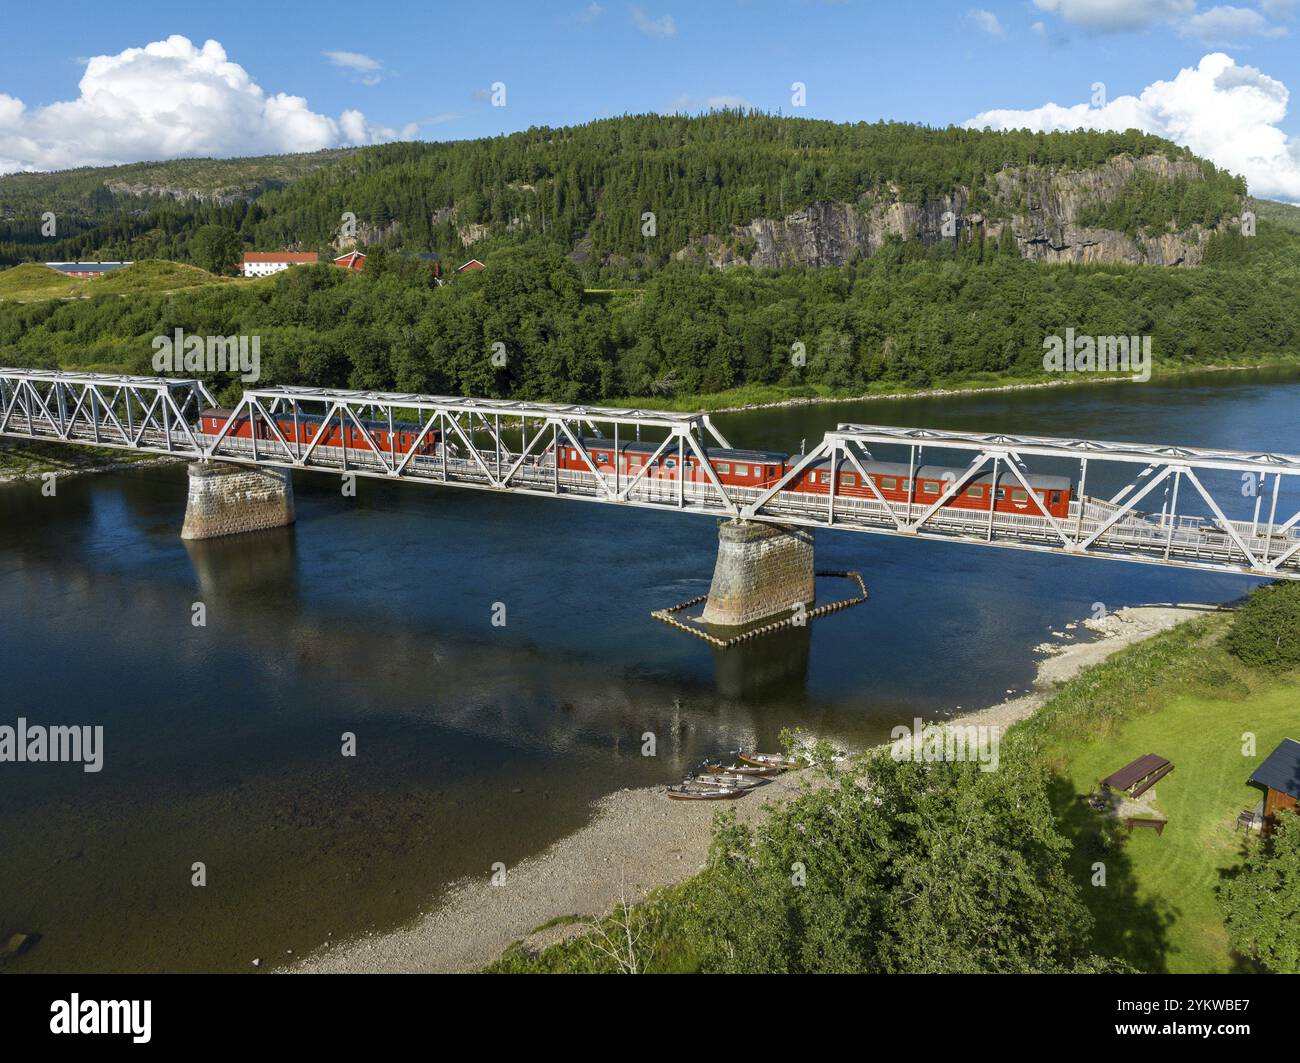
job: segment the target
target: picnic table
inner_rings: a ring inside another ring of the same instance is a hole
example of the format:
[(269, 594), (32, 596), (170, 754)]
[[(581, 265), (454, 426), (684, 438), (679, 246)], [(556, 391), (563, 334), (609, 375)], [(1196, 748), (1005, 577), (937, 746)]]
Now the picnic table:
[(1174, 765), (1165, 758), (1149, 753), (1136, 759), (1101, 781), (1102, 788), (1123, 791), (1131, 798), (1136, 798), (1151, 788), (1161, 779), (1174, 770)]

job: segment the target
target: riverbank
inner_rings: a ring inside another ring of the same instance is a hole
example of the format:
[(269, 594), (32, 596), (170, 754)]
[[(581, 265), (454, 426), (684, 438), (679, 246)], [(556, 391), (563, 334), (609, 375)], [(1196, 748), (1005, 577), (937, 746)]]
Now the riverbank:
[[(503, 884), (492, 886), (487, 869), (481, 879), (463, 880), (450, 889), (439, 905), (410, 926), (367, 936), (314, 953), (292, 969), (296, 973), (351, 972), (459, 972), (480, 970), (520, 940), (530, 950), (544, 948), (582, 930), (584, 919), (605, 914), (623, 900), (640, 901), (653, 889), (680, 883), (698, 872), (707, 857), (716, 805), (668, 802), (659, 786), (614, 793), (597, 802), (590, 823), (506, 872)], [(1027, 718), (1048, 701), (1060, 684), (1115, 653), (1215, 608), (1201, 605), (1155, 605), (1115, 611), (1102, 619), (1080, 623), (1097, 638), (1080, 642), (1065, 630), (1041, 661), (1031, 692), (988, 708), (954, 717), (949, 723), (1006, 727)], [(755, 820), (767, 804), (799, 791), (802, 773), (790, 773), (731, 805), (742, 822)]]
[(17, 441), (11, 448), (0, 449), (0, 485), (40, 480), (46, 473), (53, 473), (59, 478), (173, 464), (184, 459), (148, 454), (135, 455), (129, 452), (42, 442)]
[[(902, 388), (887, 386), (880, 390), (857, 393), (838, 391), (822, 386), (804, 386), (789, 388), (772, 385), (744, 386), (721, 392), (670, 399), (644, 396), (612, 400), (608, 404), (618, 407), (681, 412), (734, 413), (768, 409), (874, 401), (937, 398), (1036, 390), (1061, 387), (1079, 387), (1136, 383), (1130, 374), (1095, 374), (1078, 373), (1047, 379), (1027, 379), (992, 375), (951, 382), (928, 388)], [(1163, 381), (1204, 373), (1257, 371), (1271, 369), (1300, 369), (1300, 360), (1284, 357), (1262, 360), (1249, 364), (1204, 364), (1152, 371), (1152, 381)]]

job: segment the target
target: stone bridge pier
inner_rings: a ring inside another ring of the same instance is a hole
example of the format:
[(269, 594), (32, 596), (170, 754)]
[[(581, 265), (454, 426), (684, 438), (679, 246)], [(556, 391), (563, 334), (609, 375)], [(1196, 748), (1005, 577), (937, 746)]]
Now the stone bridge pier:
[(287, 470), (247, 466), (218, 462), (194, 462), (188, 465), (188, 501), (181, 537), (187, 540), (201, 540), (285, 526), (296, 521), (291, 473)]
[(815, 600), (815, 581), (813, 531), (752, 521), (732, 520), (719, 526), (719, 545), (714, 574), (701, 620), (708, 625), (739, 627), (793, 615), (795, 607), (801, 604), (810, 610)]

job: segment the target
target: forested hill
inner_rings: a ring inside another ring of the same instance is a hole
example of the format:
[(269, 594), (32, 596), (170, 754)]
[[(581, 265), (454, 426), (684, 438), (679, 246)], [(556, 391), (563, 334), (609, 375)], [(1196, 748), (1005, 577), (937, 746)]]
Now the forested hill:
[[(189, 258), (189, 239), (199, 226), (217, 223), (237, 230), (247, 248), (337, 249), (344, 214), (356, 215), (359, 243), (478, 256), (525, 238), (542, 237), (578, 262), (587, 276), (644, 273), (685, 255), (720, 265), (832, 265), (872, 254), (891, 236), (931, 243), (952, 237), (949, 214), (958, 240), (1014, 242), (1024, 257), (1071, 261), (1117, 261), (1196, 264), (1210, 230), (1241, 214), (1245, 183), (1171, 143), (1139, 132), (1002, 133), (890, 123), (848, 124), (723, 111), (701, 116), (629, 116), (560, 129), (542, 128), (495, 138), (447, 143), (403, 143), (330, 154), (245, 161), (228, 175), (212, 160), (169, 164), (161, 177), (109, 170), (0, 178), (0, 260), (84, 257)], [(41, 213), (49, 209), (66, 220), (54, 241), (40, 235)]]

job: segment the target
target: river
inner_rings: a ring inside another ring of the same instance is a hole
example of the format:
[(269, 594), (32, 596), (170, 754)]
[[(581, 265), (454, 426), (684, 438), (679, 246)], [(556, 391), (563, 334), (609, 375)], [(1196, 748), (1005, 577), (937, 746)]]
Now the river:
[[(93, 774), (69, 764), (0, 764), (0, 943), (17, 931), (41, 936), (7, 971), (251, 970), (284, 964), (325, 942), (399, 924), (427, 909), (450, 881), (516, 862), (586, 821), (592, 800), (618, 788), (672, 782), (699, 759), (744, 746), (773, 746), (780, 728), (797, 725), (855, 747), (882, 739), (894, 723), (988, 705), (1027, 687), (1035, 671), (1034, 646), (1094, 609), (1153, 602), (1235, 600), (1253, 584), (1241, 577), (842, 532), (818, 532), (818, 568), (860, 570), (871, 592), (868, 604), (723, 652), (650, 619), (651, 611), (707, 591), (716, 545), (716, 521), (704, 517), (361, 480), (357, 498), (341, 498), (335, 479), (302, 473), (295, 481), (299, 522), (290, 529), (203, 543), (181, 542), (185, 469), (168, 466), (62, 480), (52, 500), (31, 483), (0, 487), (0, 721), (103, 725), (104, 768)], [(793, 450), (842, 421), (1300, 451), (1300, 377), (1290, 372), (1212, 373), (1171, 381), (755, 410), (715, 418), (735, 445)], [(657, 756), (641, 755), (646, 732), (656, 736)], [(345, 733), (355, 735), (356, 756), (341, 756)], [(191, 623), (196, 602), (206, 609), (206, 626)]]

